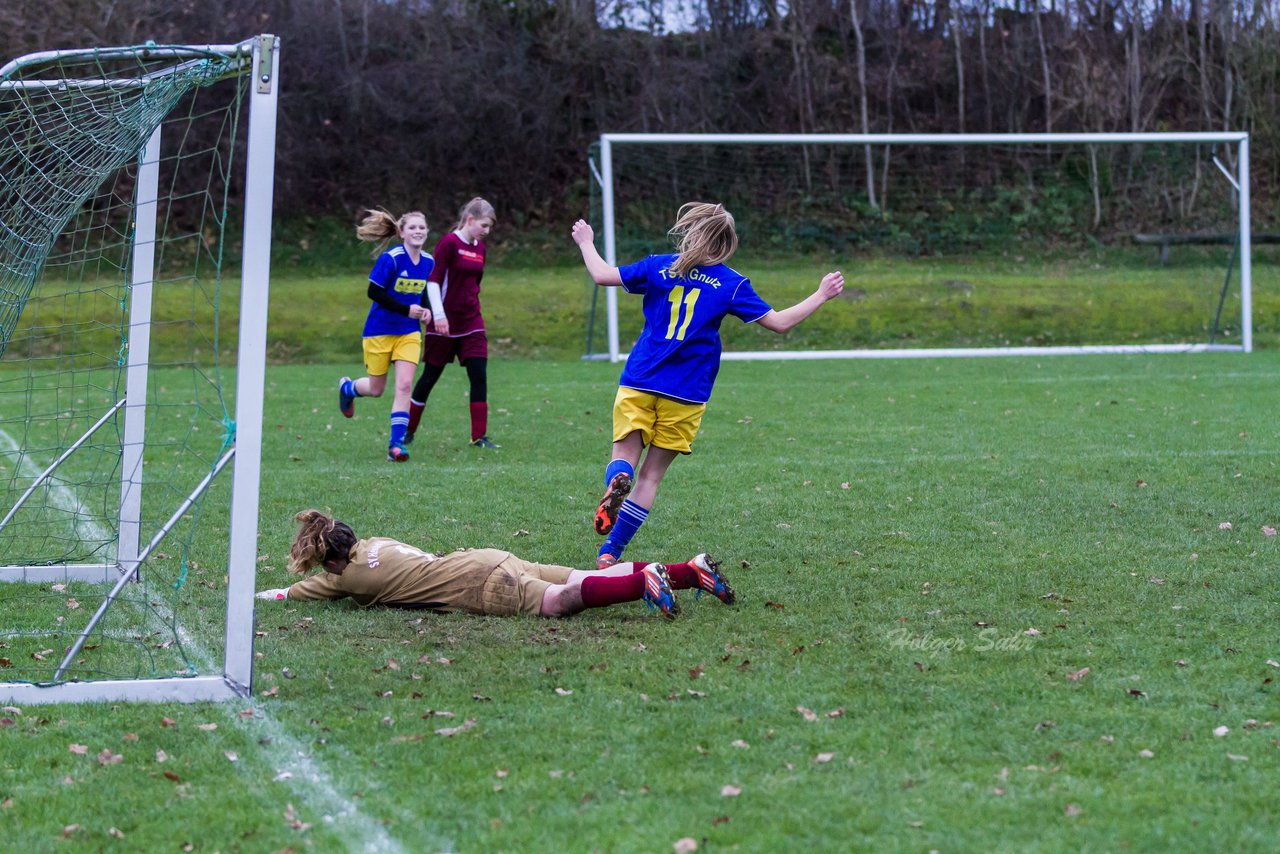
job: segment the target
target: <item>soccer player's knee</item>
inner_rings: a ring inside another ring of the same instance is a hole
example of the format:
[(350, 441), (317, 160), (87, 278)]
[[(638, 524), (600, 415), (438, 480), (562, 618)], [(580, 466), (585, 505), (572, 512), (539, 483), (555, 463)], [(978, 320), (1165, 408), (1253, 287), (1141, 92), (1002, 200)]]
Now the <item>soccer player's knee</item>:
[(546, 590), (541, 603), (540, 614), (547, 617), (562, 617), (574, 614), (582, 610), (583, 606), (580, 585), (553, 585)]

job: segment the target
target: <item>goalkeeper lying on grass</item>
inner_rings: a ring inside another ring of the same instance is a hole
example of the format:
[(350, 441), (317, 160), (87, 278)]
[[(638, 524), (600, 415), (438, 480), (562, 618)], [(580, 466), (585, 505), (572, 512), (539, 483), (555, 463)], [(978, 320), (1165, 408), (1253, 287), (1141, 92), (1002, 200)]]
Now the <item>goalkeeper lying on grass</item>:
[(521, 613), (551, 617), (567, 616), (589, 608), (641, 600), (659, 609), (667, 618), (674, 618), (679, 610), (673, 590), (690, 588), (708, 591), (727, 604), (734, 602), (734, 593), (715, 560), (705, 553), (679, 564), (621, 562), (602, 570), (589, 571), (532, 563), (498, 549), (471, 549), (436, 555), (388, 538), (358, 539), (351, 527), (315, 509), (296, 514), (300, 529), (290, 549), (289, 571), (301, 575), (318, 566), (324, 569), (286, 588), (264, 590), (255, 595), (266, 600), (332, 600), (350, 596), (360, 607), (379, 605), (504, 616)]

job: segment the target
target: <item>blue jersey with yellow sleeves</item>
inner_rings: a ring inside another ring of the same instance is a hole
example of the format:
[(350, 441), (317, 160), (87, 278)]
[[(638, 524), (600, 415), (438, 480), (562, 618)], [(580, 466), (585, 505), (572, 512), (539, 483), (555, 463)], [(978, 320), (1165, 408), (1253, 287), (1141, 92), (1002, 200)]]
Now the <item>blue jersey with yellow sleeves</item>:
[(723, 264), (696, 268), (677, 278), (668, 269), (677, 258), (676, 254), (654, 255), (619, 269), (623, 288), (629, 293), (643, 295), (644, 327), (624, 366), (619, 385), (690, 403), (705, 403), (709, 398), (719, 368), (721, 351), (720, 324), (730, 314), (745, 322), (754, 322), (772, 310), (756, 293), (747, 278)]
[[(368, 278), (373, 284), (386, 290), (393, 299), (407, 306), (419, 304), (429, 276), (434, 267), (434, 260), (429, 253), (422, 253), (419, 262), (415, 264), (404, 246), (399, 245), (380, 255)], [(388, 310), (374, 302), (370, 309), (363, 332), (363, 338), (383, 335), (402, 335), (421, 330), (420, 321)]]

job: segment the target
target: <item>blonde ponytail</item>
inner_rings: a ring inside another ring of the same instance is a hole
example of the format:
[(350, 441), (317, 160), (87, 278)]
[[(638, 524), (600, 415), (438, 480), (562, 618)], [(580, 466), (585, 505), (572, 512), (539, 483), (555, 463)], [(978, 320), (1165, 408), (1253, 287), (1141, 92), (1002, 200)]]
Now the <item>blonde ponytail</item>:
[(691, 202), (681, 206), (675, 223), (668, 234), (675, 238), (678, 256), (670, 268), (671, 275), (683, 277), (696, 267), (723, 263), (733, 255), (738, 245), (734, 217), (720, 204)]
[(371, 254), (376, 257), (386, 250), (393, 240), (399, 237), (405, 222), (409, 217), (416, 216), (421, 217), (426, 222), (426, 216), (420, 211), (409, 211), (397, 218), (384, 208), (366, 209), (364, 217), (356, 229), (357, 236), (360, 240), (377, 244)]
[(461, 208), (456, 230), (464, 227), (469, 216), (478, 219), (486, 217), (496, 220), (496, 213), (493, 205), (481, 197), (474, 197)]

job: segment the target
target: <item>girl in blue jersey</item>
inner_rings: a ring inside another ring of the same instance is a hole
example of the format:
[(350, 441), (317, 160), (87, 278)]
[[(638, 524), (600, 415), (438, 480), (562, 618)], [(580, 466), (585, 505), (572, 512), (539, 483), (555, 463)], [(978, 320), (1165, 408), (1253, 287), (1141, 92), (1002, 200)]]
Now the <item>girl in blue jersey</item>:
[[(384, 210), (369, 210), (356, 230), (360, 240), (377, 243), (374, 253), (377, 259), (369, 277), (367, 294), (372, 302), (363, 332), (363, 351), (367, 375), (354, 381), (347, 377), (341, 379), (339, 393), (340, 410), (347, 419), (353, 417), (355, 397), (380, 397), (385, 389), (389, 370), (394, 365), (394, 395), (390, 420), (390, 436), (387, 461), (403, 462), (409, 459), (404, 440), (409, 418), (409, 399), (422, 345), (421, 323), (432, 316), (430, 310), (422, 305), (423, 294), (434, 265), (432, 255), (423, 252), (429, 229), (424, 214), (415, 210), (396, 218)], [(393, 237), (399, 237), (402, 243), (387, 249)]]
[(662, 478), (677, 455), (690, 453), (720, 365), (721, 343), (718, 329), (728, 314), (783, 334), (843, 291), (844, 279), (839, 271), (828, 273), (810, 297), (778, 312), (758, 296), (745, 276), (724, 265), (739, 245), (733, 216), (720, 204), (689, 203), (682, 206), (670, 234), (676, 241), (677, 253), (652, 256), (620, 268), (609, 265), (595, 249), (592, 226), (579, 219), (571, 230), (590, 275), (599, 286), (619, 286), (643, 297), (644, 326), (624, 365), (613, 411), (613, 453), (605, 472), (606, 491), (595, 514), (594, 529), (607, 538), (599, 551), (597, 566), (604, 568), (616, 562), (647, 517)]

